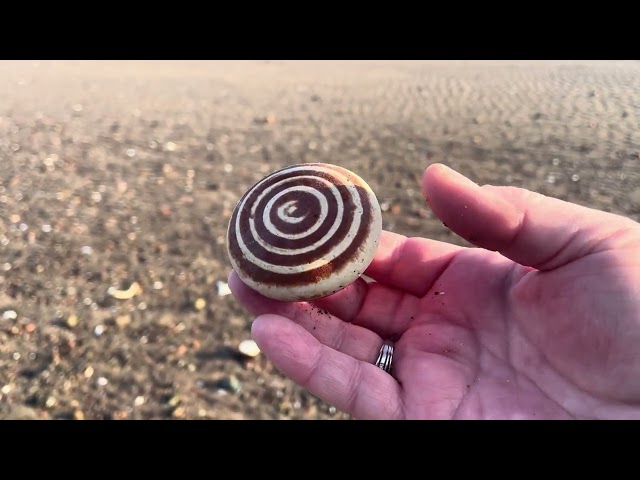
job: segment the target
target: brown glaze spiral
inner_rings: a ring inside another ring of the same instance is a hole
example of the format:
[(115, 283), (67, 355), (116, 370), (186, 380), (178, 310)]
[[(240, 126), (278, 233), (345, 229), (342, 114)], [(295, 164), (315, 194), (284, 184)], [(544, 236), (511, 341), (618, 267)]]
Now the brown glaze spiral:
[(365, 181), (353, 172), (335, 165), (319, 163), (311, 163), (286, 167), (271, 174), (250, 188), (238, 202), (231, 217), (227, 234), (227, 244), (230, 261), (234, 269), (246, 284), (268, 297), (287, 301), (308, 300), (332, 294), (353, 282), (367, 269), (375, 254), (382, 228), (380, 207), (375, 195)]

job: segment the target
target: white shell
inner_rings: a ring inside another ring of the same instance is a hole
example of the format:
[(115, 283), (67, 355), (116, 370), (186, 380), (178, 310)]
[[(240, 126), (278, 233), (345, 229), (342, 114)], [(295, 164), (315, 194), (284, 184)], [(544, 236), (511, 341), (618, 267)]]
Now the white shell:
[(376, 196), (366, 182), (356, 174), (336, 165), (313, 163), (291, 166), (272, 173), (247, 191), (234, 210), (227, 233), (227, 246), (232, 267), (246, 284), (267, 297), (285, 301), (309, 300), (330, 295), (346, 287), (362, 275), (373, 259), (377, 249), (382, 229), (381, 211)]

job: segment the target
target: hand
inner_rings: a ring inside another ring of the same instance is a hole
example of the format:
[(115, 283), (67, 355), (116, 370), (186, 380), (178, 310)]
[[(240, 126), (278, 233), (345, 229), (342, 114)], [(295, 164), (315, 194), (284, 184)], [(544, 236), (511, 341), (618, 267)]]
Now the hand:
[[(385, 230), (376, 257), (365, 274), (376, 281), (370, 284), (360, 279), (341, 292), (312, 303), (286, 303), (266, 299), (244, 285), (233, 271), (228, 282), (236, 298), (256, 316), (251, 333), (262, 351), (280, 371), (319, 398), (360, 419), (501, 419), (640, 418), (640, 225), (632, 220), (511, 187), (480, 186), (438, 163), (427, 168), (423, 180), (423, 193), (432, 210), (449, 229), (479, 248), (465, 248), (422, 238), (407, 238)], [(373, 365), (386, 338), (395, 345), (391, 375)]]

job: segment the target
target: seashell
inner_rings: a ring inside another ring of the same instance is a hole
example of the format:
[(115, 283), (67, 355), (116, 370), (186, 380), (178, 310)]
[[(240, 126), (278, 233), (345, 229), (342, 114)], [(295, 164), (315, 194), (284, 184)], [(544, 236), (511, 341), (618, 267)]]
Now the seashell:
[(267, 297), (278, 300), (289, 301), (310, 300), (330, 295), (346, 287), (362, 275), (373, 259), (377, 249), (382, 229), (381, 210), (375, 194), (364, 180), (356, 174), (340, 166), (323, 163), (310, 163), (290, 166), (271, 173), (249, 189), (234, 208), (227, 231), (227, 248), (232, 267), (247, 285)]

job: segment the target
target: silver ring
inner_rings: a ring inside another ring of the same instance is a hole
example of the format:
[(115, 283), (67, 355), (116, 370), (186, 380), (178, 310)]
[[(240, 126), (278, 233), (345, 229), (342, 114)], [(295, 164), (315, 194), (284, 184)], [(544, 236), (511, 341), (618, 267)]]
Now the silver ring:
[(393, 345), (389, 342), (384, 342), (380, 350), (378, 358), (375, 363), (375, 365), (383, 370), (388, 373), (390, 372), (391, 368), (394, 350)]

